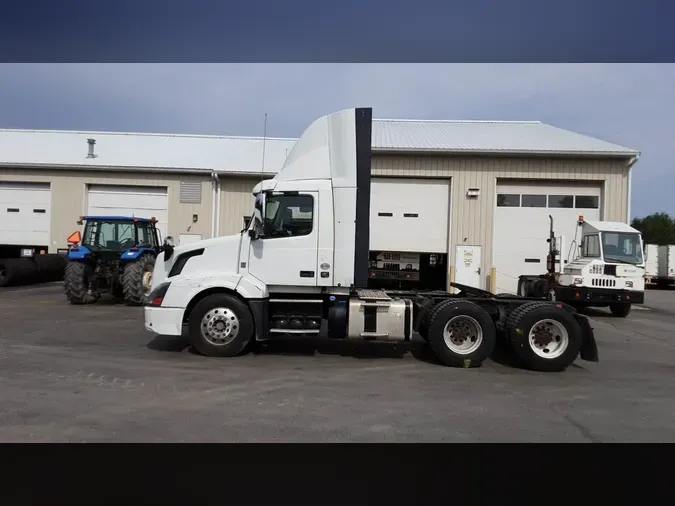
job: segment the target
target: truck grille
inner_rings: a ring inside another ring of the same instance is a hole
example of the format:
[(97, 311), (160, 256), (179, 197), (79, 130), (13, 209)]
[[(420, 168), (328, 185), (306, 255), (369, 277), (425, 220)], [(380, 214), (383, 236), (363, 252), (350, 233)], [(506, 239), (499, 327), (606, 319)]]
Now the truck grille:
[(597, 278), (593, 278), (591, 282), (592, 286), (603, 287), (615, 287), (616, 285), (616, 280), (612, 279)]

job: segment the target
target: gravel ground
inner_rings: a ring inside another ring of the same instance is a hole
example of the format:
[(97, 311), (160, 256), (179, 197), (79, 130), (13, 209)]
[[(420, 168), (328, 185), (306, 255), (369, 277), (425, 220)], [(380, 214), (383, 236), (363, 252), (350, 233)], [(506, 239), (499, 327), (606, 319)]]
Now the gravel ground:
[(69, 306), (58, 284), (0, 291), (0, 442), (480, 442), (675, 442), (675, 291), (649, 291), (645, 307), (638, 307), (625, 319), (617, 319), (602, 311), (590, 311), (602, 361), (596, 364), (580, 361), (560, 375), (537, 373), (516, 369), (503, 357), (495, 357), (476, 370), (452, 369), (436, 364), (424, 346), (418, 343), (407, 347), (383, 344), (285, 341), (268, 346), (266, 350), (233, 359), (204, 358), (193, 353), (182, 340), (155, 336), (143, 330), (142, 309), (106, 301), (90, 306)]

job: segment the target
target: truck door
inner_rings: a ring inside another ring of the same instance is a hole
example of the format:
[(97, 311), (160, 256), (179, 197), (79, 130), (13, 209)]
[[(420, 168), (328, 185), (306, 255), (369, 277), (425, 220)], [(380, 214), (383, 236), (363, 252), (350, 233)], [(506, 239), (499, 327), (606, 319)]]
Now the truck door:
[(318, 271), (317, 267), (318, 249), (318, 192), (293, 192), (267, 196), (264, 220), (264, 236), (251, 242), (249, 251), (248, 268), (249, 273), (268, 285), (307, 286), (317, 286)]

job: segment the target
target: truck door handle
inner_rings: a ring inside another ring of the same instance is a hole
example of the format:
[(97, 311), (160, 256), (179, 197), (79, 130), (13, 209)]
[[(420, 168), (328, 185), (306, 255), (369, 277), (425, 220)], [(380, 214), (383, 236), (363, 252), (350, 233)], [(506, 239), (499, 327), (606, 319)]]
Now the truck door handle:
[(481, 269), (479, 266), (476, 272), (478, 272), (476, 273), (480, 275), (481, 271)]
[(307, 278), (313, 278), (315, 275), (314, 271), (300, 271), (300, 277)]

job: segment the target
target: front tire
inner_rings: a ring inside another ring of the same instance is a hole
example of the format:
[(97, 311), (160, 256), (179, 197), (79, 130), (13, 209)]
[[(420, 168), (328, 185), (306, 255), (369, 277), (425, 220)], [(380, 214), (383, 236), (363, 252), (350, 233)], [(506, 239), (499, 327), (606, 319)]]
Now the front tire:
[(64, 282), (64, 290), (67, 298), (70, 303), (76, 305), (81, 305), (94, 303), (98, 298), (97, 294), (92, 294), (89, 289), (90, 280), (94, 273), (94, 269), (90, 266), (84, 263), (75, 261), (70, 261), (65, 265)]
[(609, 307), (611, 312), (613, 316), (618, 317), (624, 318), (628, 316), (631, 310), (631, 304), (621, 303), (623, 304), (610, 304)]
[(531, 370), (543, 372), (561, 372), (574, 362), (580, 351), (583, 343), (583, 330), (572, 314), (550, 302), (530, 302), (518, 308), (510, 315), (506, 325), (509, 340), (513, 349), (520, 359), (525, 367)]
[(496, 345), (496, 327), (491, 317), (483, 308), (469, 301), (451, 301), (444, 302), (435, 307), (429, 317), (428, 342), (436, 355), (446, 366), (468, 368), (479, 367), (485, 359), (489, 357)]
[(255, 329), (253, 317), (249, 307), (237, 298), (226, 294), (214, 294), (207, 297), (197, 303), (190, 315), (188, 323), (190, 344), (202, 355), (214, 357), (234, 357), (241, 354), (253, 338)]
[(142, 256), (136, 261), (128, 263), (124, 268), (122, 282), (124, 299), (127, 304), (136, 306), (142, 304), (149, 293), (155, 261), (154, 257), (146, 254)]

